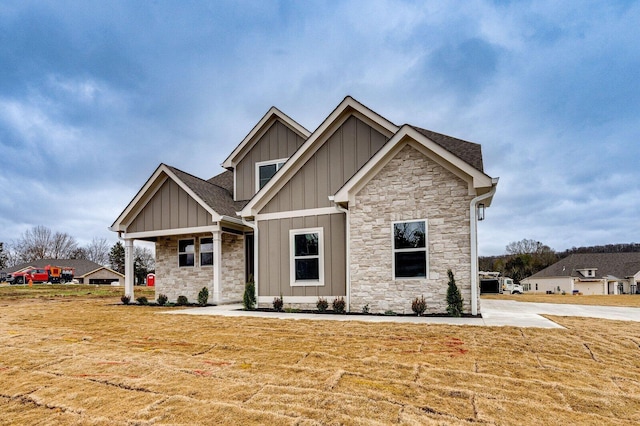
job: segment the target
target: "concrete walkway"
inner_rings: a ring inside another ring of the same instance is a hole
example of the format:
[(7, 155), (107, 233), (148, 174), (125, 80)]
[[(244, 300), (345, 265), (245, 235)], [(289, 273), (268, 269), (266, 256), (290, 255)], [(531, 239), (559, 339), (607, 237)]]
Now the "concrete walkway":
[(538, 303), (519, 302), (512, 300), (482, 300), (482, 318), (423, 317), (393, 316), (364, 315), (360, 316), (354, 316), (323, 314), (284, 313), (249, 311), (242, 311), (242, 305), (238, 304), (195, 308), (166, 312), (170, 314), (197, 315), (215, 315), (237, 317), (251, 317), (274, 318), (294, 320), (319, 320), (377, 322), (389, 322), (425, 324), (473, 325), (480, 326), (504, 326), (550, 328), (563, 328), (563, 327), (541, 316), (541, 314), (599, 318), (615, 320), (636, 321), (640, 322), (640, 308)]

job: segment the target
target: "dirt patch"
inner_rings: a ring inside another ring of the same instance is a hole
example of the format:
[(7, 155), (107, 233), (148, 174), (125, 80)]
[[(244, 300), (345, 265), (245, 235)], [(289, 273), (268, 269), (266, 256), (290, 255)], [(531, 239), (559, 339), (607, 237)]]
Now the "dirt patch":
[(278, 319), (159, 315), (163, 308), (134, 308), (118, 305), (118, 298), (77, 298), (71, 301), (56, 299), (3, 299), (0, 316), (0, 424), (258, 424), (498, 424), (502, 425), (543, 424), (637, 424), (640, 420), (640, 328), (634, 323), (578, 318), (553, 317), (567, 329), (543, 329), (323, 321), (283, 321)]

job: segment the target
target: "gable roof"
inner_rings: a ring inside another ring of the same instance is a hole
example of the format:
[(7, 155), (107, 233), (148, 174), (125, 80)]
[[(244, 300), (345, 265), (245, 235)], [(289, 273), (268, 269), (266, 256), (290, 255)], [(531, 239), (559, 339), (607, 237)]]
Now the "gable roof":
[(249, 151), (251, 147), (271, 126), (277, 120), (279, 121), (299, 135), (305, 140), (312, 134), (304, 127), (275, 107), (271, 107), (267, 112), (223, 162), (221, 166), (228, 169), (235, 167)]
[(634, 252), (632, 253), (585, 253), (573, 254), (563, 259), (527, 278), (528, 279), (558, 277), (582, 277), (578, 270), (583, 269), (596, 269), (596, 277), (605, 277), (609, 276), (623, 279), (633, 276), (640, 271), (640, 252)]
[(16, 265), (5, 270), (8, 273), (12, 273), (23, 270), (30, 267), (37, 268), (43, 268), (48, 265), (53, 265), (65, 267), (70, 267), (75, 269), (75, 277), (81, 278), (100, 269), (105, 269), (121, 277), (124, 277), (124, 275), (107, 267), (86, 259), (58, 259), (48, 258), (46, 259), (41, 259)]
[[(126, 231), (126, 227), (167, 179), (172, 179), (212, 216), (214, 221), (219, 221), (224, 216), (227, 220), (240, 221), (236, 217), (236, 211), (240, 210), (246, 202), (235, 202), (231, 191), (219, 185), (199, 178), (174, 167), (161, 163), (137, 194), (109, 228), (113, 231)], [(223, 185), (228, 178), (219, 175), (211, 179)], [(123, 223), (128, 219), (127, 224)]]
[[(426, 155), (438, 158), (440, 162), (449, 164), (448, 168), (466, 180), (474, 188), (482, 188), (488, 190), (497, 183), (497, 179), (493, 179), (482, 171), (482, 165), (480, 145), (472, 143), (408, 125), (404, 125), (394, 134), (392, 138), (353, 175), (336, 193), (333, 197), (333, 201), (337, 203), (345, 203), (382, 169), (406, 144), (410, 145)], [(489, 206), (493, 197), (484, 201)]]
[(207, 182), (211, 183), (225, 189), (233, 198), (233, 183), (234, 181), (233, 172), (226, 169), (225, 171), (207, 180)]
[(339, 124), (352, 115), (356, 116), (388, 137), (392, 136), (399, 129), (396, 125), (348, 95), (329, 115), (308, 138), (264, 187), (260, 189), (239, 213), (242, 217), (254, 216), (257, 210), (265, 205), (307, 161), (322, 145)]

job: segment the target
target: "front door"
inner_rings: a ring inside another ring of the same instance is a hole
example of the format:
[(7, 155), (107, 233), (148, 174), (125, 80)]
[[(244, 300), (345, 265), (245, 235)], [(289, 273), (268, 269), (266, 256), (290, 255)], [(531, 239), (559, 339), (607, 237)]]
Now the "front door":
[(249, 281), (249, 277), (254, 275), (254, 234), (245, 234), (245, 282)]

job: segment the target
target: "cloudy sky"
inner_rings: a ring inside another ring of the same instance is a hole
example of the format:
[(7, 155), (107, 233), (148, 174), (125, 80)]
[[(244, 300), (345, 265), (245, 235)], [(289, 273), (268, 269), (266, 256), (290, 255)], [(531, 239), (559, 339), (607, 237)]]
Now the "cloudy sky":
[(640, 241), (640, 3), (633, 1), (364, 1), (358, 2), (294, 1), (45, 1), (5, 0), (0, 3), (0, 241), (11, 242), (36, 224), (73, 235), (82, 246), (98, 236), (117, 241), (108, 228), (161, 161), (206, 179), (222, 171), (219, 165), (272, 104), (312, 131), (346, 95), (350, 95), (397, 124), (409, 123), (482, 144), (486, 173), (500, 179), (497, 196), (479, 228), (480, 255), (501, 254), (509, 242), (531, 237), (559, 251), (576, 246)]

